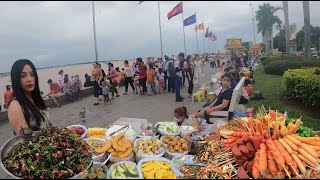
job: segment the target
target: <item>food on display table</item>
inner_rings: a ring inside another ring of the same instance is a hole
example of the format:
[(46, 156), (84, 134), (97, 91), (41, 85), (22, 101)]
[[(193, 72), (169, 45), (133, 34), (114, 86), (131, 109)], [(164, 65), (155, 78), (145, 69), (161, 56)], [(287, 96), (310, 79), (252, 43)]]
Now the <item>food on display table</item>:
[(130, 179), (135, 178), (133, 179), (139, 178), (139, 174), (137, 170), (136, 166), (130, 163), (119, 163), (121, 164), (116, 164), (111, 166), (109, 171), (111, 179)]
[[(110, 145), (109, 146), (110, 142), (105, 146), (109, 145), (108, 146), (108, 147), (110, 146), (109, 150), (107, 147), (106, 148), (102, 150), (109, 152), (111, 155), (113, 157), (121, 159), (128, 157), (133, 151), (133, 143), (127, 139), (122, 138), (122, 137), (124, 133), (121, 133), (115, 136), (111, 136), (111, 146)], [(107, 142), (110, 141), (110, 140), (107, 140)]]
[(93, 138), (89, 138), (85, 139), (85, 140), (89, 146), (92, 152), (93, 156), (97, 156), (101, 154), (103, 153), (100, 153), (96, 152), (97, 149), (102, 148), (106, 144), (104, 140), (103, 139)]
[(162, 137), (162, 142), (168, 147), (165, 149), (171, 153), (183, 153), (189, 150), (190, 148), (189, 144), (187, 140), (178, 136), (169, 136), (167, 135)]
[(236, 163), (240, 165), (238, 169), (238, 177), (241, 178), (240, 176), (246, 177), (249, 175), (256, 179), (261, 178), (283, 178), (288, 177), (290, 178), (298, 175), (298, 173), (305, 174), (309, 168), (315, 169), (320, 161), (319, 157), (320, 145), (320, 137), (302, 137), (296, 134), (302, 123), (301, 118), (294, 121), (286, 122), (286, 116), (270, 109), (268, 115), (260, 115), (257, 119), (249, 118), (239, 118), (238, 121), (245, 130), (245, 132), (235, 131), (231, 136), (231, 132), (227, 140), (220, 140), (227, 147), (231, 147), (232, 154), (235, 158)]
[(128, 128), (125, 128), (119, 131), (118, 130), (124, 127), (125, 126), (117, 125), (113, 125), (113, 126), (109, 128), (107, 132), (107, 136), (110, 137), (110, 133), (111, 134), (114, 132), (118, 131), (117, 133), (113, 134), (114, 135), (119, 135), (121, 133), (125, 133), (123, 137), (123, 138), (133, 141), (136, 139), (136, 133), (134, 129), (133, 129), (131, 125), (130, 124)]
[(97, 165), (93, 164), (91, 168), (88, 170), (86, 170), (80, 174), (80, 178), (83, 179), (106, 179), (107, 175), (106, 173), (108, 168), (106, 167), (108, 166), (104, 166), (100, 167), (100, 165)]
[(221, 144), (220, 141), (210, 141), (207, 146), (203, 149), (195, 156), (194, 161), (197, 163), (209, 164), (213, 163), (214, 164), (231, 158), (230, 147), (225, 148), (221, 148)]
[(87, 131), (90, 136), (90, 137), (95, 138), (104, 138), (106, 134), (106, 129), (104, 128), (89, 128)]
[(66, 127), (71, 131), (75, 133), (76, 133), (81, 136), (85, 134), (86, 132), (86, 128), (84, 126), (76, 125), (73, 125)]
[(3, 160), (4, 167), (15, 176), (25, 179), (63, 179), (72, 177), (85, 170), (85, 168), (89, 166), (91, 162), (91, 153), (88, 144), (77, 134), (72, 132), (66, 128), (48, 128), (41, 131), (29, 140), (16, 146)]
[(178, 135), (180, 132), (180, 127), (174, 122), (159, 122), (155, 124), (155, 128), (159, 123), (159, 127), (158, 129), (161, 134), (168, 135)]
[(164, 151), (160, 140), (156, 138), (140, 138), (136, 140), (135, 149), (136, 154), (137, 152), (148, 155), (157, 155)]
[(220, 166), (216, 164), (208, 164), (207, 166), (203, 167), (197, 166), (185, 165), (179, 168), (180, 172), (184, 173), (184, 177), (177, 177), (180, 179), (231, 179), (232, 177), (232, 170), (229, 166), (225, 165), (224, 166)]
[(176, 179), (176, 176), (174, 172), (173, 172), (170, 164), (166, 162), (162, 161), (149, 161), (147, 162), (142, 164), (141, 166), (141, 170), (143, 174), (145, 179)]

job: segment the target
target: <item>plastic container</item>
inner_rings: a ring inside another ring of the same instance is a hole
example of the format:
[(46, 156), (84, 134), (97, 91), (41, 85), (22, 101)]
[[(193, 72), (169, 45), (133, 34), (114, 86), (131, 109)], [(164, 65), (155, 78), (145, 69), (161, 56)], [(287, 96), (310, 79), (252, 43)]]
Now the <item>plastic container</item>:
[(134, 151), (132, 151), (132, 153), (127, 157), (122, 159), (115, 157), (111, 156), (109, 160), (110, 162), (115, 163), (126, 161), (135, 162)]
[[(167, 146), (164, 142), (163, 145), (165, 146), (165, 150), (164, 157), (169, 158), (167, 159), (172, 159), (173, 157), (187, 155), (189, 151), (190, 150), (185, 151), (182, 153), (172, 153), (167, 150)], [(163, 136), (162, 136), (160, 140), (162, 143)], [(188, 143), (189, 145), (189, 149), (190, 147), (190, 143)]]
[[(101, 139), (103, 139), (106, 140), (107, 136), (108, 129), (107, 128), (104, 128), (106, 130), (105, 136), (102, 138)], [(87, 133), (87, 138), (91, 138), (91, 137), (89, 133)], [(100, 138), (99, 139), (100, 139)]]
[(140, 171), (139, 171), (136, 163), (129, 161), (122, 161), (111, 165), (108, 169), (107, 174), (107, 179), (111, 179), (111, 167), (121, 164), (133, 164), (136, 168), (138, 171), (138, 176), (140, 177), (136, 178), (130, 178), (133, 179), (142, 179), (144, 178)]
[[(157, 141), (159, 141), (160, 145), (160, 149), (161, 147), (162, 149), (159, 154), (151, 155), (149, 155), (139, 152), (140, 151), (135, 151), (136, 162), (140, 161), (141, 159), (148, 158), (162, 157), (164, 155), (165, 151), (165, 147), (163, 143), (158, 138)], [(134, 149), (136, 150), (137, 148), (137, 142), (141, 139), (143, 138), (139, 138), (140, 139), (136, 139), (134, 142)], [(152, 138), (149, 137), (145, 137), (150, 139)]]
[[(92, 156), (93, 161), (98, 161), (103, 157), (105, 153), (101, 153), (103, 154), (100, 154), (96, 156)], [(104, 139), (96, 138), (86, 138), (85, 141), (92, 139), (93, 140), (97, 140), (103, 142), (105, 146), (106, 143)]]
[[(143, 176), (143, 173), (141, 169), (142, 164), (143, 164), (149, 161), (163, 161), (169, 163), (171, 165), (171, 169), (176, 176), (180, 176), (183, 177), (184, 175), (176, 168), (175, 168), (169, 159), (161, 157), (157, 158), (145, 158), (139, 161), (137, 165), (139, 167), (137, 167), (139, 174), (140, 172)], [(143, 177), (144, 179), (144, 176)]]
[[(106, 134), (106, 138), (104, 139), (111, 139), (110, 135), (113, 131), (114, 132), (123, 127), (122, 125), (114, 125), (110, 128), (109, 129)], [(129, 125), (128, 130), (128, 132), (130, 128), (130, 130), (133, 134), (132, 136), (128, 138), (125, 134), (123, 138), (127, 139), (133, 142), (137, 137), (137, 135), (135, 131), (132, 127), (133, 126)], [(122, 132), (125, 132), (126, 130), (126, 128), (122, 130), (121, 131), (114, 134), (113, 136), (117, 135)]]
[(87, 138), (87, 128), (85, 126), (76, 124), (77, 125), (71, 125), (66, 127), (68, 128), (75, 127), (79, 127), (83, 129), (84, 131), (84, 133), (80, 136), (83, 138)]
[[(160, 127), (159, 126), (158, 131), (161, 135), (169, 135), (178, 136), (180, 133), (180, 128), (179, 128), (177, 133), (170, 133), (166, 132)], [(156, 123), (155, 125), (156, 127), (158, 123)], [(161, 123), (160, 121), (159, 123)]]

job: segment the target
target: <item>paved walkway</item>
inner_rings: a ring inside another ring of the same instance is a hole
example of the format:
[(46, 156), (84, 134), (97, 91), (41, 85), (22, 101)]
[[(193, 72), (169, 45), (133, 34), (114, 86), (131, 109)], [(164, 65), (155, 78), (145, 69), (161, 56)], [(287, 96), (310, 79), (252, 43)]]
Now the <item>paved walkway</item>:
[[(189, 112), (194, 112), (201, 108), (204, 104), (204, 102), (192, 102), (187, 93), (188, 83), (186, 79), (185, 87), (181, 91), (181, 95), (186, 99), (182, 102), (175, 102), (175, 94), (173, 93), (158, 94), (153, 96), (141, 95), (132, 93), (132, 89), (129, 88), (129, 92), (126, 96), (122, 95), (124, 91), (124, 87), (120, 87), (120, 97), (113, 100), (113, 104), (111, 105), (107, 104), (106, 106), (101, 103), (97, 106), (92, 106), (95, 101), (94, 97), (88, 97), (81, 101), (65, 105), (60, 108), (53, 108), (50, 112), (50, 119), (54, 126), (66, 127), (66, 126), (74, 124), (81, 124), (87, 127), (104, 127), (116, 121), (121, 117), (125, 117), (146, 119), (153, 124), (160, 121), (173, 121), (173, 112), (176, 107), (182, 106), (186, 106)], [(13, 137), (13, 132), (9, 122), (0, 125), (0, 144), (1, 146), (9, 139)], [(205, 79), (208, 84), (210, 78), (210, 74), (214, 74), (219, 70), (216, 68), (210, 68), (208, 64), (205, 70)], [(6, 178), (2, 169), (0, 167), (0, 178)], [(85, 117), (81, 116), (85, 110)], [(194, 91), (198, 90), (196, 87)]]

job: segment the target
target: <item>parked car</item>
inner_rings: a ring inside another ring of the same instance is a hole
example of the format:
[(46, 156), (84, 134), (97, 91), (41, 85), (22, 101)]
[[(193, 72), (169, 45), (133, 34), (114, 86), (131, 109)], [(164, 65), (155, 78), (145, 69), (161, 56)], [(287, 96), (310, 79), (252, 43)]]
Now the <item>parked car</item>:
[(315, 48), (310, 48), (310, 50), (311, 56), (317, 58), (318, 57), (318, 53)]

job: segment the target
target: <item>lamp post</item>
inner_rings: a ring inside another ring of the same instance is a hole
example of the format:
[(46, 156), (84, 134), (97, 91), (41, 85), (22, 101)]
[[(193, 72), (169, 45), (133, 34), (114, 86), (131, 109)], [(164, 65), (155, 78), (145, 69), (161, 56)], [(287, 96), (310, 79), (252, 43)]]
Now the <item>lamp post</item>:
[(92, 7), (93, 19), (93, 23), (94, 37), (95, 51), (95, 61), (98, 62), (98, 53), (97, 48), (96, 35), (95, 20), (95, 10), (94, 1), (92, 1)]

